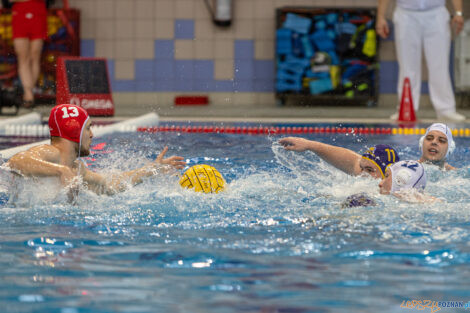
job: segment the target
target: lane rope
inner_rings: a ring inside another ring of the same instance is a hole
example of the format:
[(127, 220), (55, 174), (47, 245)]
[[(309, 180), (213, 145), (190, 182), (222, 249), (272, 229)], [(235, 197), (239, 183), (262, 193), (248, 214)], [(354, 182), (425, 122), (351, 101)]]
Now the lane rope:
[[(349, 134), (372, 135), (424, 135), (427, 128), (401, 128), (379, 127), (294, 127), (251, 127), (229, 126), (225, 127), (213, 126), (191, 126), (169, 125), (154, 127), (138, 127), (137, 132), (147, 132), (151, 133), (162, 132), (204, 133), (220, 133), (235, 134), (258, 135), (298, 134)], [(452, 129), (453, 136), (470, 137), (470, 128)]]
[[(218, 133), (252, 135), (283, 135), (290, 134), (294, 135), (305, 134), (348, 134), (371, 135), (424, 135), (427, 128), (408, 128), (374, 127), (316, 127), (310, 126), (298, 127), (294, 126), (280, 127), (272, 127), (261, 126), (257, 127), (235, 126), (192, 126), (170, 125), (165, 125), (153, 127), (138, 127), (130, 125), (121, 125), (115, 130), (122, 132), (145, 132), (149, 133), (164, 132), (199, 133)], [(47, 125), (6, 125), (4, 129), (4, 136), (35, 137), (49, 137), (49, 129)], [(470, 128), (457, 128), (452, 130), (453, 137), (470, 137)], [(97, 133), (101, 133), (101, 129), (107, 126), (93, 126), (92, 130)]]

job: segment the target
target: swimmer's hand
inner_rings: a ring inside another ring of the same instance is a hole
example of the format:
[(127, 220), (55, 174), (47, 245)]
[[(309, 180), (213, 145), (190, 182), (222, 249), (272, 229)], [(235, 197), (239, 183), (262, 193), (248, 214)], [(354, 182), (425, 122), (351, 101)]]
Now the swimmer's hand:
[(297, 151), (300, 152), (308, 150), (310, 150), (310, 147), (311, 141), (308, 140), (303, 138), (295, 137), (287, 137), (279, 140), (279, 144), (281, 144), (287, 150)]
[(183, 157), (175, 156), (164, 158), (165, 155), (169, 147), (165, 147), (155, 160), (146, 164), (145, 166), (129, 171), (113, 175), (107, 178), (103, 176), (88, 170), (86, 178), (87, 182), (93, 184), (102, 189), (98, 193), (104, 193), (111, 195), (126, 190), (129, 186), (133, 186), (143, 182), (143, 178), (154, 176), (160, 174), (176, 174), (178, 169), (183, 169), (186, 164)]
[(185, 162), (183, 157), (177, 156), (172, 156), (168, 158), (163, 159), (165, 155), (168, 150), (168, 146), (165, 146), (162, 152), (161, 152), (153, 163), (155, 164), (157, 169), (163, 169), (164, 174), (165, 173), (172, 172), (172, 170), (177, 169), (182, 169), (186, 166), (186, 162)]

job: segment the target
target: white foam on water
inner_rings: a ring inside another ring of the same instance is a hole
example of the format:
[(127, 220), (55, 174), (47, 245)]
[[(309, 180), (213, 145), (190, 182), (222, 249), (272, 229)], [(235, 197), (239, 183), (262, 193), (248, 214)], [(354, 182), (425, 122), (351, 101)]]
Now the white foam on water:
[[(97, 195), (82, 188), (74, 204), (67, 203), (65, 194), (60, 192), (54, 196), (48, 191), (58, 187), (50, 182), (39, 186), (27, 188), (18, 207), (31, 208), (21, 213), (23, 219), (48, 220), (52, 216), (67, 214), (67, 219), (90, 225), (107, 225), (99, 231), (111, 235), (116, 233), (134, 235), (133, 227), (140, 225), (153, 226), (160, 229), (170, 228), (203, 229), (235, 227), (280, 227), (284, 225), (308, 225), (304, 227), (317, 227), (327, 234), (334, 236), (340, 231), (351, 236), (376, 232), (378, 240), (405, 242), (451, 241), (463, 236), (468, 237), (461, 226), (448, 227), (451, 222), (468, 219), (470, 214), (466, 203), (470, 193), (469, 168), (444, 173), (432, 166), (427, 166), (428, 178), (427, 193), (444, 200), (440, 202), (421, 204), (403, 202), (392, 196), (379, 195), (378, 180), (367, 177), (352, 177), (323, 162), (312, 152), (298, 153), (287, 151), (275, 142), (271, 141), (274, 162), (272, 168), (260, 169), (253, 165), (246, 165), (242, 171), (236, 168), (220, 169), (222, 174), (237, 173), (224, 191), (217, 194), (205, 194), (183, 189), (178, 185), (179, 177), (161, 175), (143, 180), (143, 184), (130, 188), (126, 191), (113, 196)], [(105, 170), (109, 173), (136, 168), (151, 160), (149, 151), (155, 155), (163, 149), (144, 136), (138, 141), (149, 150), (137, 149), (130, 138), (113, 139), (119, 142), (120, 151), (111, 151), (97, 159), (92, 167), (98, 171)], [(378, 204), (374, 207), (341, 209), (341, 204), (348, 196), (364, 192)], [(199, 161), (213, 161), (219, 158), (205, 157)], [(232, 162), (229, 155), (223, 162)], [(312, 246), (304, 242), (306, 247)]]

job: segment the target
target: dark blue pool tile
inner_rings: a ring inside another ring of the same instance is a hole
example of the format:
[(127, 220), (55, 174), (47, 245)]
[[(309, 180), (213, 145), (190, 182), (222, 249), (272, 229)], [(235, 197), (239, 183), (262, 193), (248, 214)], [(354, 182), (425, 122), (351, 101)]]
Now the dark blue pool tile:
[(379, 83), (379, 90), (380, 94), (396, 94), (397, 87), (397, 83), (396, 81), (394, 82), (384, 81), (381, 79)]
[(274, 79), (270, 80), (269, 79), (267, 80), (255, 80), (254, 83), (253, 91), (258, 92), (273, 92), (275, 89), (275, 84)]
[(193, 70), (194, 72), (193, 65), (193, 61), (191, 60), (177, 60), (173, 63), (175, 63), (175, 79), (184, 80), (193, 80)]
[(219, 80), (215, 81), (215, 91), (220, 92), (233, 92), (234, 90), (234, 81), (230, 80)]
[(398, 63), (395, 61), (381, 61), (380, 64), (379, 83), (379, 87), (380, 93), (384, 93), (391, 94), (396, 93), (397, 84), (398, 78)]
[(155, 70), (154, 77), (157, 79), (172, 79), (175, 77), (175, 73), (174, 62), (171, 60), (156, 60), (155, 63)]
[(174, 29), (175, 39), (194, 39), (194, 20), (186, 19), (176, 19), (174, 23)]
[(158, 79), (155, 81), (154, 90), (157, 91), (175, 91), (175, 83), (173, 79)]
[(250, 92), (254, 91), (254, 87), (253, 80), (237, 80), (235, 81), (234, 82), (234, 92)]
[[(380, 94), (397, 94), (397, 81), (393, 82), (380, 82), (380, 86), (379, 90)], [(429, 88), (428, 83), (427, 81), (423, 81), (421, 87), (421, 94), (429, 94)]]
[(155, 91), (155, 82), (153, 81), (137, 81), (135, 87), (135, 91), (140, 92), (148, 92)]
[(155, 40), (155, 57), (157, 60), (160, 59), (173, 59), (174, 57), (174, 41), (172, 40)]
[(247, 59), (251, 60), (254, 59), (254, 44), (253, 40), (235, 40), (234, 47), (234, 56), (235, 60), (243, 59)]
[[(393, 83), (390, 83), (386, 85), (380, 85), (380, 94), (397, 94), (397, 82)], [(421, 87), (421, 93), (422, 95), (426, 95), (429, 94), (429, 86), (427, 81), (423, 81)]]
[(193, 82), (193, 91), (206, 92), (214, 91), (216, 88), (216, 83), (214, 80), (196, 79)]
[(235, 81), (240, 80), (244, 80), (253, 79), (255, 71), (254, 66), (254, 60), (241, 60), (239, 59), (234, 61), (234, 75)]
[(152, 60), (136, 60), (135, 63), (135, 80), (138, 81), (144, 81), (153, 80), (155, 77), (155, 62)]
[(421, 94), (429, 94), (429, 86), (427, 81), (423, 81), (421, 87)]
[(136, 86), (134, 85), (137, 83), (133, 80), (112, 80), (111, 83), (112, 86), (111, 87), (114, 92), (135, 92), (136, 90)]
[(274, 71), (274, 61), (270, 60), (255, 60), (254, 63), (254, 79), (274, 79), (275, 76)]
[(175, 79), (174, 83), (175, 83), (174, 91), (193, 91), (193, 83), (192, 79)]
[[(380, 69), (379, 90), (380, 94), (397, 94), (398, 73), (399, 69), (398, 62), (394, 61), (381, 61), (380, 64)], [(429, 89), (427, 81), (423, 81), (421, 88), (421, 94), (429, 94)]]
[(396, 61), (381, 61), (380, 64), (380, 75), (381, 79), (387, 80), (390, 81), (396, 81), (398, 76), (398, 69), (399, 71), (398, 62)]
[(381, 80), (379, 87), (379, 93), (382, 94), (396, 94), (397, 87), (396, 83), (394, 84), (395, 83), (382, 82)]
[(80, 55), (83, 57), (95, 57), (95, 40), (91, 39), (82, 39), (80, 42), (81, 46), (80, 47)]
[(214, 76), (214, 61), (210, 60), (195, 60), (193, 61), (194, 67), (194, 74), (193, 76), (196, 82), (199, 79), (213, 80)]
[(107, 59), (107, 65), (108, 69), (109, 79), (112, 80), (115, 78), (115, 63), (113, 59), (109, 59), (108, 61)]

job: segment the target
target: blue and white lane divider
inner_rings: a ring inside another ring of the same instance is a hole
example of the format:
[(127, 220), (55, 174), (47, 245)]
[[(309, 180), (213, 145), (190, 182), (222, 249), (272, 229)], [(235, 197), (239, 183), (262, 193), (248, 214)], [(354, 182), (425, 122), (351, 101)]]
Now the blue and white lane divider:
[(6, 125), (0, 129), (0, 135), (7, 136), (33, 137), (45, 137), (49, 135), (49, 129), (48, 125), (26, 125), (22, 124), (20, 125)]
[[(153, 112), (141, 116), (113, 124), (104, 126), (98, 125), (92, 126), (92, 130), (94, 137), (98, 137), (113, 133), (126, 132), (136, 132), (138, 128), (145, 127), (154, 127), (158, 126), (159, 120), (159, 115)], [(48, 125), (9, 125), (4, 127), (9, 132), (2, 135), (13, 136), (21, 136), (42, 137), (49, 136), (49, 129)], [(0, 150), (0, 157), (7, 159), (19, 152), (21, 152), (38, 145), (50, 143), (50, 139), (41, 141), (8, 149)]]
[(0, 119), (0, 135), (8, 135), (7, 132), (11, 132), (12, 128), (17, 127), (22, 128), (21, 131), (27, 127), (32, 126), (41, 126), (41, 116), (38, 112), (33, 112), (28, 114), (12, 118), (4, 119)]

